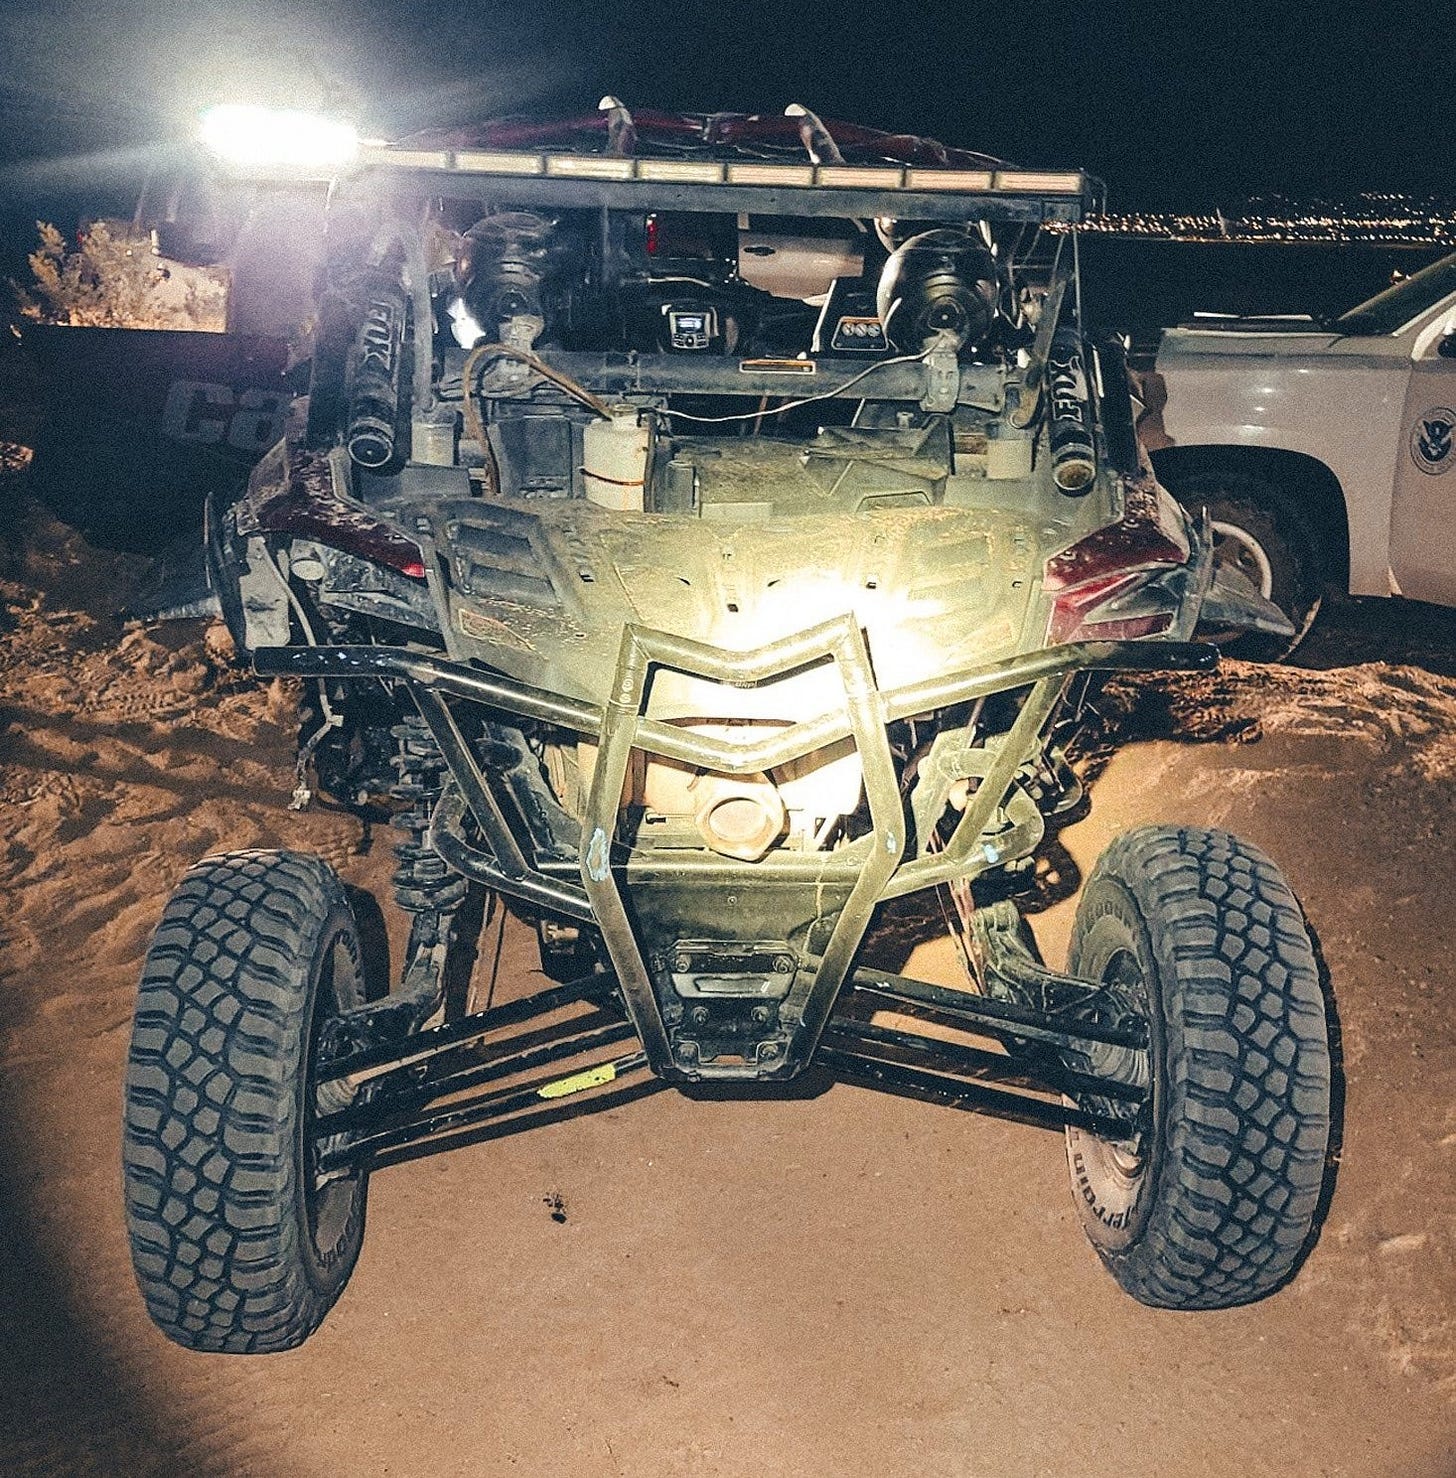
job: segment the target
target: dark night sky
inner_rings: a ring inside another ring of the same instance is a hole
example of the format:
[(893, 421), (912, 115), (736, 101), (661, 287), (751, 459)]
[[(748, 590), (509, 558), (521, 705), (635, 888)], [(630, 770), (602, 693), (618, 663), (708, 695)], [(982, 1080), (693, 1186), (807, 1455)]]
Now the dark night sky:
[(12, 219), (43, 197), (118, 186), (150, 137), (184, 131), (205, 101), (248, 96), (307, 104), (330, 86), (378, 133), (526, 108), (591, 108), (606, 90), (640, 106), (763, 111), (801, 100), (822, 114), (928, 134), (1027, 163), (1081, 164), (1106, 178), (1113, 207), (1196, 207), (1271, 189), (1304, 196), (1392, 188), (1453, 194), (1456, 3), (1172, 5), (1091, 0), (1083, 4), (660, 4), (611, 8), (596, 0), (545, 0), (538, 4), (436, 0), (430, 6), (309, 0), (201, 0), (187, 5), (150, 0), (9, 0), (0, 11), (0, 208)]

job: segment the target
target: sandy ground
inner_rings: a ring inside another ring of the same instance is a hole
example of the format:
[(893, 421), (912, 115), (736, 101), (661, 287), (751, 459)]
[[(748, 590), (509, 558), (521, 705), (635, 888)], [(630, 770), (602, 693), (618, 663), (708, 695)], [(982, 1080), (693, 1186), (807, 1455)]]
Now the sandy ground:
[[(321, 851), (356, 883), (379, 886), (389, 869), (384, 837), (365, 853), (351, 818), (289, 812), (291, 698), (234, 672), (224, 643), (202, 623), (127, 629), (112, 621), (138, 571), (19, 511), (11, 479), (0, 530), (0, 870), (7, 896), (0, 932), (0, 1470), (24, 1473), (495, 1474), (1456, 1475), (1456, 1078), (1451, 966), (1456, 946), (1456, 619), (1427, 610), (1354, 607), (1331, 617), (1297, 669), (1240, 669), (1176, 686), (1116, 690), (1103, 707), (1123, 747), (1096, 758), (1091, 815), (1063, 833), (1035, 929), (1050, 959), (1061, 958), (1077, 879), (1116, 830), (1157, 819), (1237, 828), (1281, 859), (1317, 931), (1338, 1008), (1344, 1087), (1343, 1145), (1323, 1233), (1295, 1282), (1262, 1304), (1228, 1313), (1180, 1315), (1143, 1309), (1120, 1293), (1080, 1234), (1055, 1135), (839, 1086), (806, 1101), (696, 1102), (670, 1092), (378, 1173), (371, 1189), (369, 1236), (353, 1283), (320, 1333), (296, 1354), (248, 1359), (188, 1355), (149, 1326), (132, 1283), (119, 1208), (119, 1092), (138, 965), (166, 895), (192, 859), (225, 848), (282, 844)], [(533, 940), (513, 923), (502, 939), (501, 974), (511, 990), (531, 984)], [(953, 972), (945, 942), (926, 940), (913, 968)]]

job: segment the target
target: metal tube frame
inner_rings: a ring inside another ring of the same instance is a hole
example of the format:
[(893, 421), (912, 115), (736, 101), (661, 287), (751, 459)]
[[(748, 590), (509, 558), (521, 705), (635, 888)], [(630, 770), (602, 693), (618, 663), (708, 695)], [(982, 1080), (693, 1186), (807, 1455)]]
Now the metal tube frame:
[[(1015, 789), (1015, 777), (1055, 710), (1068, 677), (1079, 671), (1206, 670), (1218, 660), (1212, 646), (1168, 641), (1084, 642), (1044, 649), (891, 690), (877, 688), (861, 628), (847, 615), (755, 650), (736, 653), (637, 625), (625, 628), (607, 702), (603, 706), (538, 689), (465, 664), (402, 647), (264, 647), (253, 654), (259, 673), (399, 681), (410, 694), (449, 762), (451, 777), (434, 815), (430, 840), (445, 861), (468, 877), (543, 910), (598, 927), (612, 965), (612, 984), (654, 1074), (673, 1081), (710, 1076), (677, 1063), (622, 890), (687, 877), (728, 883), (747, 876), (849, 889), (821, 956), (801, 966), (780, 1011), (795, 1041), (791, 1055), (755, 1077), (791, 1077), (812, 1062), (847, 977), (855, 993), (934, 1012), (1006, 1042), (1042, 1044), (1041, 1074), (1085, 1095), (1093, 1090), (1068, 1064), (1047, 1066), (1046, 1052), (1073, 1053), (1095, 1042), (1141, 1047), (1134, 1034), (1083, 1021), (1063, 1021), (1009, 1002), (849, 969), (877, 906), (883, 900), (984, 871), (1006, 859), (983, 839)], [(850, 737), (861, 758), (870, 823), (868, 832), (833, 854), (771, 854), (758, 863), (735, 863), (706, 851), (665, 857), (635, 851), (618, 840), (618, 821), (628, 766), (634, 750), (729, 775), (749, 775), (772, 769)], [(461, 729), (451, 699), (574, 731), (597, 741), (598, 758), (585, 808), (578, 863), (581, 883), (539, 868)], [(1026, 690), (1021, 706), (945, 847), (912, 856), (887, 730), (890, 723), (1015, 689)], [(647, 695), (653, 669), (663, 668), (733, 687), (770, 684), (824, 662), (835, 666), (844, 694), (843, 706), (748, 743), (696, 734), (646, 716)], [(451, 1107), (446, 1114), (370, 1131), (360, 1142), (378, 1149), (536, 1104), (515, 1092)], [(926, 1089), (976, 1104), (997, 1091), (978, 1084), (918, 1083), (919, 1068), (882, 1060), (885, 1040), (871, 1032), (858, 1046), (879, 1054), (856, 1074), (897, 1091)], [(386, 1072), (451, 1049), (425, 1032), (396, 1047), (376, 1049)], [(1029, 1114), (1039, 1122), (1071, 1123), (1089, 1110), (1038, 1101)], [(836, 1018), (834, 1048), (819, 1055), (827, 1065), (846, 1069), (849, 1045)], [(473, 1072), (437, 1090), (452, 1093), (495, 1076)], [(324, 1120), (333, 1135), (346, 1133), (348, 1110)], [(1107, 1103), (1134, 1086), (1112, 1083), (1099, 1090)], [(366, 1062), (346, 1060), (329, 1071), (366, 1072)], [(475, 1039), (502, 1022), (470, 1025)], [(323, 1158), (326, 1167), (345, 1151), (332, 1148)], [(1057, 977), (1068, 988), (1096, 986)]]
[[(526, 1131), (581, 1100), (584, 1109), (650, 1064), (645, 1050), (602, 1058), (562, 1071), (564, 1064), (635, 1039), (636, 1028), (622, 1010), (612, 976), (598, 973), (391, 1043), (348, 1051), (318, 1064), (313, 1089), (327, 1089), (331, 1104), (349, 1090), (353, 1100), (314, 1117), (308, 1131), (318, 1143), (314, 1161), (320, 1182), (384, 1161), (451, 1148), (463, 1131), (490, 1126), (493, 1136)], [(1028, 1055), (1027, 1042), (1083, 1051), (1091, 1042), (1134, 1043), (1138, 1034), (1078, 1023), (1059, 1031), (1036, 1024), (1037, 1012), (895, 976), (860, 971), (853, 978), (854, 994), (909, 1008), (1003, 1043), (1001, 1054), (841, 1013), (828, 1023), (814, 1062), (839, 1080), (1050, 1128), (1072, 1125), (1122, 1140), (1135, 1133), (1148, 1109), (1149, 1091), (1141, 1084), (1072, 1069), (1044, 1051)], [(540, 1025), (574, 1006), (589, 1006), (591, 1012)], [(521, 1029), (486, 1049), (485, 1039), (507, 1028)]]

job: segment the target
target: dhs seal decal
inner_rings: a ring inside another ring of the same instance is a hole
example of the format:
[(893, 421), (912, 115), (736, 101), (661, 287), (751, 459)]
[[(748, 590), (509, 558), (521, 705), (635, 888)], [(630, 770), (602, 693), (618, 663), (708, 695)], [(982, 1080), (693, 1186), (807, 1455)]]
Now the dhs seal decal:
[(1456, 436), (1456, 410), (1436, 406), (1418, 417), (1410, 435), (1410, 452), (1415, 465), (1427, 475), (1439, 475), (1447, 471), (1456, 461), (1453, 451), (1453, 440)]

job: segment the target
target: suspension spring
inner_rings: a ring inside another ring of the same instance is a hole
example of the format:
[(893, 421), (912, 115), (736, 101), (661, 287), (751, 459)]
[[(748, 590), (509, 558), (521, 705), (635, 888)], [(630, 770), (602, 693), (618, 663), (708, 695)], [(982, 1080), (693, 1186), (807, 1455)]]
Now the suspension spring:
[(395, 898), (401, 908), (413, 914), (445, 914), (457, 908), (467, 895), (468, 882), (450, 869), (426, 839), (432, 813), (440, 796), (447, 765), (426, 723), (417, 715), (410, 715), (391, 729), (398, 746), (393, 762), (398, 778), (389, 793), (405, 806), (392, 818), (402, 836), (393, 849), (397, 864), (392, 881)]

